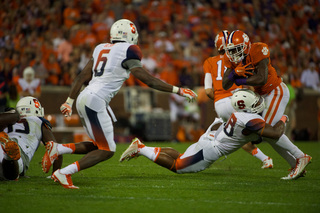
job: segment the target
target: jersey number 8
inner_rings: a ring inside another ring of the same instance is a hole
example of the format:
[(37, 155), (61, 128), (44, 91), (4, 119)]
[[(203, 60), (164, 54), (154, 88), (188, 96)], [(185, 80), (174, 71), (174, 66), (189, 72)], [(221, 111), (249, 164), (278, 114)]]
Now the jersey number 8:
[(234, 132), (234, 127), (236, 123), (237, 119), (234, 114), (232, 114), (225, 126), (224, 128), (224, 132), (227, 136), (232, 137)]

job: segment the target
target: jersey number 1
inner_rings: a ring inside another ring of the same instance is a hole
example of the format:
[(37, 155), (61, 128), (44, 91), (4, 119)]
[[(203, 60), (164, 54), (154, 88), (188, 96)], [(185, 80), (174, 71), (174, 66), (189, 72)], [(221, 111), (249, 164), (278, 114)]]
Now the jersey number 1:
[(95, 77), (100, 76), (103, 74), (105, 66), (107, 62), (107, 55), (109, 54), (110, 50), (111, 49), (104, 49), (100, 51), (96, 64), (96, 65), (94, 69), (94, 75)]
[(218, 65), (217, 71), (217, 75), (216, 80), (222, 80), (222, 69), (224, 73), (225, 72), (227, 68), (224, 66), (222, 68), (222, 60), (218, 60), (220, 61), (217, 61), (217, 67)]

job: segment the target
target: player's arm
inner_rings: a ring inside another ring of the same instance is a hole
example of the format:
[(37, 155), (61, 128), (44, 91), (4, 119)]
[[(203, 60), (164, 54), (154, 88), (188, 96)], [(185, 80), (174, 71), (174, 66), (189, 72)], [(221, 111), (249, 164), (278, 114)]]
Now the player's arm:
[[(181, 88), (168, 84), (161, 80), (153, 76), (148, 72), (141, 66), (142, 67), (135, 67), (130, 69), (131, 73), (138, 79), (150, 87), (157, 90), (165, 92), (175, 93), (185, 97), (190, 101), (193, 101), (197, 96), (197, 94), (193, 91), (189, 89)], [(137, 60), (134, 61), (142, 63), (141, 62)]]
[(18, 112), (14, 109), (12, 109), (6, 112), (0, 113), (0, 131), (3, 131), (7, 126), (12, 125), (19, 121), (20, 120), (20, 116)]
[[(266, 58), (257, 63), (256, 67), (257, 71), (257, 73), (253, 75), (248, 78), (246, 78), (246, 83), (245, 85), (257, 86), (261, 86), (266, 84), (267, 83), (268, 75), (268, 66), (269, 60), (270, 59)], [(237, 79), (235, 82), (237, 83)]]
[(67, 99), (65, 103), (61, 105), (60, 109), (63, 115), (64, 114), (66, 116), (71, 116), (72, 112), (72, 107), (74, 100), (78, 95), (84, 83), (90, 80), (92, 77), (93, 57), (86, 65), (84, 68), (76, 78), (71, 88), (71, 90)]
[(222, 82), (223, 89), (227, 90), (232, 87), (232, 84), (233, 86), (235, 80), (237, 77), (234, 70), (230, 68), (227, 68), (226, 72), (224, 74)]
[[(42, 127), (42, 142), (45, 144), (50, 141), (52, 141), (56, 142), (56, 140), (48, 124), (43, 124)], [(61, 168), (62, 167), (62, 163), (63, 159), (62, 155), (59, 155), (57, 159), (54, 161), (53, 166), (53, 170), (52, 172), (56, 171), (56, 170)]]
[(71, 88), (71, 90), (69, 94), (69, 98), (75, 99), (78, 95), (81, 89), (83, 84), (88, 81), (92, 78), (92, 72), (93, 62), (93, 58), (91, 58), (84, 68), (77, 77), (76, 77), (74, 82)]
[(214, 90), (212, 88), (212, 77), (210, 73), (205, 73), (204, 86), (206, 94), (210, 99), (214, 100)]
[(173, 90), (173, 86), (164, 82), (157, 78), (153, 76), (142, 67), (133, 67), (135, 68), (130, 69), (131, 72), (134, 76), (135, 77), (150, 87), (157, 90), (165, 92), (172, 92)]
[(131, 70), (130, 71), (133, 75), (135, 77), (152, 88), (160, 91), (167, 92), (175, 93), (185, 97), (191, 101), (192, 101), (197, 97), (196, 93), (189, 89), (181, 88), (168, 84), (157, 78), (151, 75), (148, 71), (143, 68), (141, 62), (142, 54), (140, 48), (136, 45), (132, 45), (127, 49), (126, 58), (122, 63), (122, 67), (127, 70)]
[(261, 135), (261, 136), (273, 139), (279, 139), (281, 137), (285, 130), (285, 122), (287, 121), (287, 117), (286, 116), (282, 116), (282, 117), (274, 126), (270, 126), (272, 125), (266, 123), (264, 127), (257, 131), (257, 134)]

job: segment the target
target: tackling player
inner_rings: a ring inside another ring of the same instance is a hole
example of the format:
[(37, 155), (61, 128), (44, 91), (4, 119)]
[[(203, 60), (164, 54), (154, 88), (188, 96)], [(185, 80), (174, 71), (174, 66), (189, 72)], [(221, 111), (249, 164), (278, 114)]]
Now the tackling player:
[[(77, 99), (76, 107), (87, 133), (94, 142), (86, 142), (74, 144), (70, 144), (70, 149), (59, 150), (60, 146), (55, 143), (48, 144), (47, 149), (48, 151), (44, 159), (43, 169), (46, 173), (49, 169), (52, 161), (56, 156), (69, 153), (82, 154), (86, 154), (83, 158), (64, 168), (53, 173), (52, 178), (66, 188), (77, 188), (72, 184), (71, 175), (81, 170), (86, 169), (112, 157), (117, 148), (114, 139), (113, 126), (112, 122), (115, 118), (109, 105), (110, 102), (120, 89), (124, 81), (129, 78), (130, 72), (138, 79), (150, 87), (157, 90), (178, 94), (187, 98), (192, 101), (198, 96), (190, 89), (179, 88), (168, 84), (154, 77), (142, 67), (141, 61), (142, 55), (140, 48), (136, 45), (138, 41), (138, 32), (136, 26), (130, 21), (122, 18), (113, 24), (110, 31), (110, 37), (111, 43), (103, 43), (95, 47), (92, 58), (75, 80), (70, 92), (67, 100), (60, 108), (62, 113), (66, 116), (71, 116), (73, 103), (76, 97)], [(78, 95), (82, 86), (86, 81), (90, 84)]]
[[(220, 122), (217, 119), (200, 138), (198, 142), (193, 144), (182, 154), (172, 148), (147, 147), (136, 138), (120, 157), (120, 162), (134, 158), (141, 155), (146, 157), (159, 165), (179, 174), (184, 173), (199, 172), (209, 167), (214, 162), (224, 155), (229, 155), (250, 141), (254, 141), (258, 140), (262, 137), (269, 138), (275, 140), (281, 137), (285, 129), (286, 116), (283, 116), (273, 127), (269, 124), (259, 115), (265, 108), (264, 98), (250, 90), (239, 90), (234, 93), (231, 101), (232, 105), (236, 111), (231, 116), (228, 121), (219, 127), (217, 131), (211, 131), (211, 127)], [(302, 153), (297, 147), (292, 144), (298, 152), (290, 153), (297, 157), (297, 165), (294, 169), (294, 175), (290, 178), (284, 177), (281, 179), (296, 179), (303, 175), (305, 168), (310, 162), (311, 157)], [(310, 158), (307, 162), (305, 157), (298, 158), (300, 154)]]
[[(13, 109), (7, 112), (0, 114), (0, 139), (1, 146), (0, 151), (0, 179), (16, 180), (21, 176), (25, 175), (29, 167), (31, 161), (41, 141), (45, 144), (49, 141), (56, 141), (51, 131), (51, 127), (50, 122), (43, 118), (44, 114), (44, 111), (40, 103), (36, 98), (28, 96), (21, 99), (17, 104), (17, 110)], [(61, 157), (54, 162), (54, 171), (61, 167), (62, 161)]]
[[(218, 116), (225, 122), (226, 122), (234, 111), (233, 107), (231, 105), (231, 100), (232, 92), (237, 89), (242, 88), (242, 86), (232, 85), (228, 90), (224, 90), (222, 86), (222, 81), (224, 74), (225, 69), (224, 62), (223, 57), (224, 59), (225, 50), (224, 50), (227, 37), (229, 36), (229, 32), (225, 30), (216, 35), (215, 41), (215, 45), (220, 55), (208, 58), (204, 63), (203, 67), (205, 75), (205, 80), (204, 85), (207, 96), (214, 101), (215, 110)], [(262, 161), (262, 168), (273, 168), (273, 162), (271, 158), (267, 156), (258, 148), (250, 142), (250, 143), (244, 145), (242, 148), (250, 154)]]
[[(226, 53), (224, 57), (224, 62), (227, 69), (223, 78), (223, 88), (227, 90), (234, 84), (239, 85), (246, 85), (253, 86), (256, 92), (264, 97), (266, 101), (267, 108), (263, 111), (262, 116), (268, 124), (275, 125), (281, 118), (284, 113), (287, 104), (289, 100), (290, 94), (288, 88), (278, 75), (275, 69), (271, 64), (270, 57), (270, 52), (267, 44), (260, 42), (258, 42), (251, 44), (249, 37), (243, 31), (238, 30), (230, 33), (227, 40), (226, 48)], [(282, 135), (278, 141), (274, 141), (270, 143), (273, 147), (291, 166), (291, 172), (288, 176), (288, 179), (293, 174), (297, 159), (285, 150), (290, 149), (292, 143), (286, 135)], [(307, 156), (305, 160), (310, 160)], [(304, 156), (298, 156), (299, 158)]]

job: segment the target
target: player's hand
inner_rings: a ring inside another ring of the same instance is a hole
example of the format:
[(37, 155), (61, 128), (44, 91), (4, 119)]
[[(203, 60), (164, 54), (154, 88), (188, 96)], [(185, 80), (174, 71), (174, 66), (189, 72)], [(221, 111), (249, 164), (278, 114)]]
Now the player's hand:
[(235, 74), (242, 77), (252, 76), (253, 75), (252, 71), (254, 70), (254, 67), (248, 67), (253, 64), (249, 63), (247, 65), (243, 66), (239, 65), (239, 66), (235, 68)]
[(189, 102), (193, 102), (197, 97), (197, 94), (192, 90), (184, 88), (179, 88), (178, 94), (181, 96), (185, 97), (187, 98)]
[(65, 102), (65, 103), (61, 105), (60, 110), (65, 117), (70, 117), (72, 113), (72, 105), (68, 104), (70, 103)]

